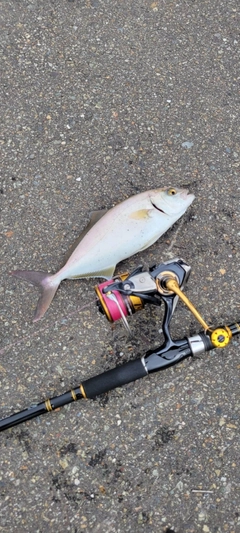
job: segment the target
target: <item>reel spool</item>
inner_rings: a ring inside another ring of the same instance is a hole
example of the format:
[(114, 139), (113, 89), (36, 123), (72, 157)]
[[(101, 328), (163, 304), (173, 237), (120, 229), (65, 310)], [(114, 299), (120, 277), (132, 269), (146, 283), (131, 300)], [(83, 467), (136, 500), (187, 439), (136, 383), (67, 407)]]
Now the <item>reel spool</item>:
[(117, 282), (121, 282), (125, 280), (130, 275), (126, 273), (112, 280), (106, 281), (94, 287), (98, 298), (97, 304), (100, 312), (105, 315), (110, 322), (114, 322), (120, 319), (123, 319), (125, 326), (129, 329), (127, 322), (126, 317), (131, 315), (140, 310), (144, 308), (144, 303), (142, 299), (135, 295), (131, 294), (129, 295), (119, 291), (115, 290), (107, 291), (107, 287)]

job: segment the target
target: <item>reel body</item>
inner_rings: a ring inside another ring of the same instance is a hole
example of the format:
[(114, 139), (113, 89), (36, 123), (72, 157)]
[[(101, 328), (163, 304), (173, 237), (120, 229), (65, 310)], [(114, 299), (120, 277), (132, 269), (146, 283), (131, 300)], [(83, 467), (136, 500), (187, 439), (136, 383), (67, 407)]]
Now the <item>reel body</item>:
[[(141, 265), (130, 274), (126, 273), (111, 280), (106, 281), (94, 287), (98, 298), (97, 303), (99, 309), (107, 318), (112, 323), (122, 318), (125, 328), (130, 332), (127, 317), (142, 309), (147, 303), (159, 306), (163, 301), (165, 305), (165, 312), (162, 327), (163, 333), (165, 340), (165, 346), (161, 346), (161, 353), (169, 350), (172, 346), (172, 341), (169, 329), (171, 320), (179, 298), (181, 299), (204, 328), (205, 334), (209, 340), (208, 348), (205, 341), (204, 351), (213, 347), (220, 348), (224, 347), (230, 342), (232, 333), (228, 326), (221, 326), (215, 329), (207, 324), (192, 303), (185, 295), (183, 291), (190, 275), (191, 267), (181, 258), (174, 259), (152, 267), (148, 271), (144, 271)], [(193, 353), (203, 352), (202, 339), (197, 338), (194, 342), (190, 343)]]
[[(177, 259), (152, 267), (148, 271), (144, 271), (141, 265), (131, 273), (127, 273), (95, 286), (95, 291), (98, 297), (97, 304), (100, 312), (105, 315), (110, 322), (114, 322), (124, 317), (130, 316), (143, 308), (146, 303), (157, 305), (161, 305), (161, 295), (169, 294), (169, 291), (160, 283), (167, 275), (176, 280), (182, 290), (187, 281), (191, 268), (181, 259)], [(178, 298), (176, 298), (174, 303), (176, 305)]]

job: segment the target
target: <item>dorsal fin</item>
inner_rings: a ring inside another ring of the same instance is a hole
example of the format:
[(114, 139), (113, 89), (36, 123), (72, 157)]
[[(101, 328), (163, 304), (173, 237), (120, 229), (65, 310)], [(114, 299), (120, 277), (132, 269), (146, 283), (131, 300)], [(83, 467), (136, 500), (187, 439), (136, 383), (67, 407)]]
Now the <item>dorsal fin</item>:
[(88, 232), (102, 217), (107, 211), (107, 209), (102, 209), (104, 210), (94, 211), (90, 213), (90, 218), (89, 222), (85, 228), (76, 239), (72, 245), (71, 245), (66, 254), (63, 261), (62, 266), (64, 266), (78, 245)]

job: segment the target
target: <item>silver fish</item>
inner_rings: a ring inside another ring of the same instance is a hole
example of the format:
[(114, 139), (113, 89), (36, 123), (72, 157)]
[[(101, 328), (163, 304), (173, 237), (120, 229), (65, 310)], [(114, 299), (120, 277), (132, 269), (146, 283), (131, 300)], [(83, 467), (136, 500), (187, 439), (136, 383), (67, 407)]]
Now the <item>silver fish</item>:
[(18, 270), (9, 273), (16, 277), (20, 278), (38, 286), (42, 290), (37, 305), (33, 321), (34, 323), (44, 316), (62, 280), (88, 277), (98, 277), (108, 279), (112, 278), (117, 263), (149, 247), (183, 215), (195, 198), (194, 194), (188, 194), (188, 190), (171, 187), (150, 190), (131, 197), (107, 211), (93, 213), (89, 224), (71, 248), (64, 266), (55, 274), (49, 274), (45, 272)]

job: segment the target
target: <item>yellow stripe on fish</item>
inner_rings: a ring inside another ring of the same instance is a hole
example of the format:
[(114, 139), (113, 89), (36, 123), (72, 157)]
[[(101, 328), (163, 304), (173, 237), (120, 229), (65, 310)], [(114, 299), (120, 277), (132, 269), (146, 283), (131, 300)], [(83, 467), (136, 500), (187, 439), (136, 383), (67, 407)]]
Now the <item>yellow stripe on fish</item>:
[(149, 217), (149, 210), (145, 209), (141, 209), (141, 210), (136, 211), (129, 215), (129, 218), (133, 219), (138, 220), (144, 219)]

